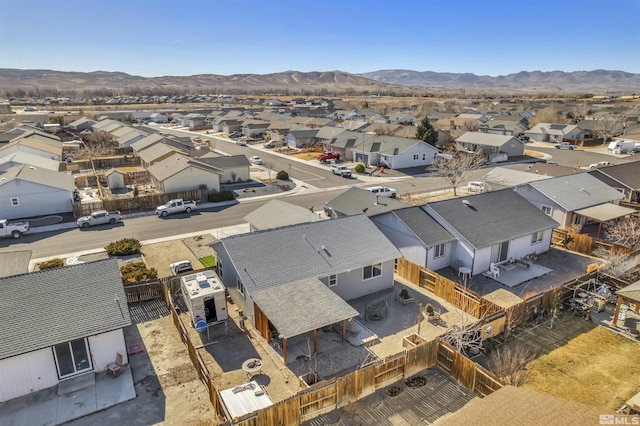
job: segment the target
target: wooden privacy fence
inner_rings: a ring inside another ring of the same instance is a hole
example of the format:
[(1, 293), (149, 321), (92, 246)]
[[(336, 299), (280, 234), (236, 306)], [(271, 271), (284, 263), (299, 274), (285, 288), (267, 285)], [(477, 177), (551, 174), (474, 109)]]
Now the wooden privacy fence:
[(497, 313), (503, 311), (501, 307), (470, 290), (461, 286), (457, 283), (446, 278), (426, 268), (421, 267), (401, 257), (396, 264), (396, 273), (400, 276), (417, 285), (430, 291), (439, 297), (450, 303), (459, 309), (477, 318), (483, 318)]
[(127, 303), (141, 302), (160, 298), (164, 298), (163, 287), (162, 283), (158, 280), (155, 280), (147, 283), (127, 283), (123, 285), (127, 299)]
[(437, 365), (444, 369), (457, 381), (471, 391), (483, 397), (490, 394), (504, 386), (501, 380), (496, 377), (490, 372), (466, 357), (456, 350), (450, 345), (443, 341), (439, 341), (437, 356)]
[(593, 238), (586, 234), (582, 234), (559, 228), (554, 228), (552, 232), (552, 237), (551, 242), (553, 246), (565, 248), (572, 251), (588, 255), (590, 255), (599, 248), (609, 251), (613, 254), (627, 254), (632, 252), (633, 250), (627, 247), (614, 243), (595, 238)]
[(135, 197), (118, 199), (104, 199), (89, 203), (75, 203), (73, 206), (74, 215), (78, 217), (91, 214), (91, 212), (102, 209), (111, 211), (116, 210), (123, 212), (154, 209), (159, 205), (163, 204), (172, 199), (181, 198), (185, 200), (194, 200), (199, 201), (207, 199), (207, 189), (192, 190), (165, 194), (161, 193), (141, 194)]

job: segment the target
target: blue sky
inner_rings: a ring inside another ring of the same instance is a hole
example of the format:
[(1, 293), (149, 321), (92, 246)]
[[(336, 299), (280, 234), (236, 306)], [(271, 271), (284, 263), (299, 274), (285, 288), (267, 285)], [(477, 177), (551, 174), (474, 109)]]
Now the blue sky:
[(521, 71), (570, 71), (604, 69), (640, 73), (640, 0), (488, 0), (483, 1), (405, 0), (297, 0), (182, 0), (164, 1), (136, 0), (0, 0), (0, 68), (47, 69), (66, 71), (118, 71), (144, 76), (209, 74), (270, 73), (292, 70), (307, 72), (339, 70), (354, 73), (388, 69), (503, 75)]

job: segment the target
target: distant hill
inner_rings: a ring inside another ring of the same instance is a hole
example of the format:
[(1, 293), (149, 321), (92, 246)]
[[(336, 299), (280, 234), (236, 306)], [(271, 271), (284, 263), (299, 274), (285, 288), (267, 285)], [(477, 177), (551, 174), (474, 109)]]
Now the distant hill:
[(197, 93), (209, 93), (254, 94), (275, 93), (297, 95), (387, 94), (395, 95), (412, 93), (423, 94), (430, 88), (459, 89), (482, 92), (490, 91), (495, 93), (546, 92), (640, 93), (640, 74), (605, 70), (566, 72), (559, 71), (545, 72), (537, 71), (516, 73), (498, 77), (480, 76), (469, 73), (440, 73), (428, 71), (421, 72), (408, 70), (384, 70), (360, 74), (352, 74), (340, 71), (312, 72), (289, 71), (269, 74), (238, 74), (227, 76), (212, 74), (184, 76), (141, 77), (119, 72), (67, 72), (48, 70), (0, 69), (0, 93), (15, 93), (20, 90), (32, 95), (36, 92), (43, 96), (73, 92), (80, 94), (85, 91), (114, 91), (124, 94), (171, 94), (188, 92)]
[(236, 92), (277, 91), (282, 93), (289, 90), (291, 94), (298, 94), (303, 90), (315, 95), (322, 94), (331, 94), (335, 91), (351, 91), (359, 93), (365, 91), (373, 93), (397, 90), (404, 91), (408, 89), (398, 85), (381, 82), (339, 71), (317, 72), (304, 72), (291, 71), (269, 74), (238, 74), (227, 76), (212, 74), (205, 74), (186, 76), (167, 76), (147, 78), (124, 73), (99, 71), (91, 72), (68, 72), (45, 70), (0, 69), (0, 91), (20, 89), (32, 91), (36, 88), (62, 91), (75, 90), (95, 90), (104, 89), (130, 91), (137, 89), (147, 92), (159, 93), (163, 91), (182, 90), (191, 90), (200, 93), (216, 89), (220, 92)]
[(423, 72), (408, 70), (381, 70), (357, 75), (385, 83), (433, 88), (438, 87), (456, 89), (505, 91), (527, 91), (531, 92), (550, 91), (578, 92), (582, 91), (597, 92), (635, 92), (640, 91), (640, 75), (621, 71), (603, 70), (566, 72), (560, 71), (543, 72), (539, 71), (522, 71), (518, 73), (495, 77), (487, 76), (480, 76), (468, 73), (440, 73), (428, 71)]

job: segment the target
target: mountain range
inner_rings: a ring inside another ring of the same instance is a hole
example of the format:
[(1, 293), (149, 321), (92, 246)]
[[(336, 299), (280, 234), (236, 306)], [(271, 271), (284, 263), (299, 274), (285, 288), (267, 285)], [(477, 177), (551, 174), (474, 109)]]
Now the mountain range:
[(544, 72), (540, 71), (522, 72), (501, 76), (480, 76), (469, 73), (443, 73), (427, 71), (397, 70), (383, 70), (359, 74), (353, 74), (341, 71), (309, 72), (288, 71), (268, 74), (236, 74), (228, 76), (209, 74), (185, 76), (142, 77), (119, 72), (96, 71), (92, 72), (72, 72), (48, 70), (28, 70), (0, 68), (0, 91), (9, 94), (19, 91), (33, 92), (110, 90), (125, 94), (144, 93), (160, 94), (181, 91), (220, 93), (278, 93), (295, 95), (374, 94), (423, 94), (430, 89), (457, 89), (482, 92), (506, 93), (549, 92), (631, 93), (640, 92), (640, 75), (622, 71), (602, 70), (566, 72), (560, 71)]

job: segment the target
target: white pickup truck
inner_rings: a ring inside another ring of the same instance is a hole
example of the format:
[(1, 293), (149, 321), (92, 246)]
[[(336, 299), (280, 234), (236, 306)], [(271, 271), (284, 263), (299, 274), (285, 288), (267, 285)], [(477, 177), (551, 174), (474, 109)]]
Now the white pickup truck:
[(0, 237), (8, 237), (10, 236), (15, 239), (21, 238), (21, 236), (29, 230), (29, 222), (10, 222), (6, 219), (0, 219)]
[(343, 177), (351, 177), (352, 173), (351, 170), (347, 167), (343, 165), (332, 165), (331, 168), (333, 174), (335, 175), (339, 175)]
[(181, 199), (176, 199), (168, 201), (166, 204), (157, 207), (156, 214), (159, 216), (165, 217), (170, 214), (181, 213), (189, 213), (193, 210), (197, 210), (196, 201), (184, 201)]

